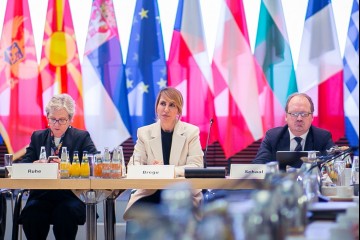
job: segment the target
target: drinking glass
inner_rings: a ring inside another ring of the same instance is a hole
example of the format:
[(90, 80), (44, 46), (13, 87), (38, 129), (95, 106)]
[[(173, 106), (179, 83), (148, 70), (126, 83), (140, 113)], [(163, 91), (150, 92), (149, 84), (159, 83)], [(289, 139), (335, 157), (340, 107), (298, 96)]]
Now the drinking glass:
[(351, 184), (353, 185), (354, 189), (354, 195), (357, 196), (359, 195), (359, 158), (358, 156), (354, 156), (352, 164), (351, 175)]
[(13, 154), (5, 154), (4, 157), (4, 164), (5, 168), (7, 166), (12, 166), (13, 158)]
[(278, 162), (274, 161), (267, 163), (266, 164), (266, 174), (275, 174), (279, 173), (279, 166)]
[(347, 163), (343, 160), (336, 159), (334, 163), (334, 171), (337, 178), (334, 179), (335, 181), (336, 186), (344, 186), (345, 184), (345, 179), (344, 172), (346, 164)]
[(11, 175), (12, 171), (11, 168), (12, 170), (13, 154), (5, 154), (4, 157), (4, 165), (6, 170), (5, 171), (5, 177), (9, 177)]
[(95, 163), (94, 157), (95, 159), (94, 155), (90, 154), (86, 155), (88, 156), (88, 160), (90, 167), (90, 176), (93, 177), (94, 175), (94, 161)]

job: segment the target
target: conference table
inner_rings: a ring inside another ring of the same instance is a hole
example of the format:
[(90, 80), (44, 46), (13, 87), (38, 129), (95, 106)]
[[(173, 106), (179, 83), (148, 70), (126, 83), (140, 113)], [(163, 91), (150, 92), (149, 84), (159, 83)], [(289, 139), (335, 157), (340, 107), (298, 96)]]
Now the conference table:
[(17, 179), (3, 178), (0, 182), (0, 188), (15, 189), (71, 189), (86, 205), (86, 240), (95, 240), (97, 236), (96, 231), (96, 203), (106, 200), (106, 207), (105, 234), (105, 239), (114, 239), (114, 224), (113, 219), (109, 216), (113, 216), (112, 211), (114, 210), (115, 200), (120, 193), (128, 189), (166, 189), (171, 188), (174, 184), (187, 182), (194, 189), (226, 189), (230, 190), (243, 189), (254, 189), (259, 187), (263, 180), (245, 179), (213, 178), (196, 178), (188, 179), (184, 178), (166, 179), (129, 179), (125, 178), (117, 179), (112, 179), (92, 178), (84, 179)]

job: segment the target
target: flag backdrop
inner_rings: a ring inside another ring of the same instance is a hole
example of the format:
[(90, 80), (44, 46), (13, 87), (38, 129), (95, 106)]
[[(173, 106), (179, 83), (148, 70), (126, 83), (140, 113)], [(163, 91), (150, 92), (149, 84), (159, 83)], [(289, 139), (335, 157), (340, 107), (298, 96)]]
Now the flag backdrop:
[(309, 0), (305, 20), (305, 22), (301, 44), (297, 70), (297, 83), (299, 91), (307, 93), (312, 97), (315, 106), (314, 119), (314, 124), (322, 128), (329, 129), (332, 133), (334, 141), (340, 140), (338, 139), (344, 136), (344, 115), (343, 92), (343, 66), (342, 59), (340, 54), (332, 7), (331, 0)]
[(82, 92), (82, 81), (81, 70), (73, 24), (68, 0), (49, 0), (48, 5), (43, 41), (40, 65), (40, 73), (43, 90), (43, 101), (45, 106), (54, 94), (62, 93), (66, 93), (72, 96), (76, 103), (76, 110), (73, 123), (72, 125), (79, 128), (84, 129), (84, 118)]
[(38, 68), (33, 33), (29, 9), (27, 0), (14, 0), (7, 2), (4, 25), (0, 45), (0, 131), (9, 152), (14, 154), (15, 159), (25, 153), (25, 147), (29, 144), (31, 135), (33, 131), (45, 127), (42, 123), (42, 109), (41, 92), (39, 95)]
[[(211, 119), (215, 118), (214, 99), (213, 93), (214, 86), (205, 39), (199, 1), (189, 1), (179, 0), (177, 12), (168, 61), (168, 67), (169, 85), (177, 88), (182, 94), (184, 98), (184, 104), (182, 120), (194, 124), (200, 128), (200, 138), (203, 149), (205, 147)], [(213, 128), (211, 131), (212, 135), (210, 139), (210, 143), (216, 140), (217, 136), (217, 123), (215, 119)]]
[(262, 0), (261, 2), (254, 54), (257, 60), (257, 64), (259, 76), (259, 97), (261, 104), (261, 111), (263, 119), (263, 123), (266, 130), (278, 126), (285, 125), (285, 107), (288, 96), (297, 91), (297, 86), (294, 68), (282, 6), (281, 0)]
[(220, 10), (220, 18), (212, 65), (214, 80), (216, 113), (219, 129), (219, 141), (227, 158), (235, 154), (263, 136), (263, 130), (260, 113), (256, 73), (255, 60), (251, 51), (245, 17), (244, 7), (241, 0), (222, 0)]
[(344, 66), (344, 96), (345, 118), (346, 137), (349, 140), (350, 146), (359, 146), (359, 0), (354, 0), (353, 4), (350, 18), (348, 31), (343, 60)]
[[(39, 79), (28, 2), (24, 0), (7, 1), (0, 51), (0, 133), (10, 152), (22, 153), (33, 131), (44, 127), (42, 119), (43, 107), (54, 93), (67, 92), (74, 98), (77, 104), (74, 126), (84, 128), (82, 85), (82, 78), (75, 37), (68, 0), (49, 0), (40, 65), (41, 75)], [(99, 110), (97, 126), (105, 133), (113, 129), (118, 132), (110, 137), (120, 144), (131, 133), (135, 139), (137, 127), (152, 123), (155, 118), (154, 100), (158, 91), (167, 85), (167, 75), (158, 7), (156, 1), (137, 1), (134, 16), (127, 60), (126, 83), (122, 78), (122, 57), (115, 19), (112, 9), (112, 1), (94, 1), (84, 59), (86, 94), (84, 98), (89, 116), (89, 131), (94, 132), (95, 109)], [(358, 145), (358, 127), (359, 123), (358, 108), (358, 0), (354, 1), (343, 62), (340, 55), (332, 8), (330, 0), (309, 0), (296, 75), (299, 92), (307, 92), (313, 99), (316, 106), (314, 124), (332, 131), (334, 140), (344, 136), (346, 122), (346, 133), (351, 145)], [(205, 145), (210, 119), (215, 118), (215, 124), (221, 123), (226, 111), (232, 114), (241, 112), (236, 108), (218, 108), (216, 117), (213, 104), (228, 106), (237, 103), (233, 86), (244, 80), (234, 81), (226, 73), (235, 70), (230, 68), (224, 71), (224, 66), (232, 66), (237, 57), (232, 55), (248, 53), (247, 45), (239, 45), (223, 34), (218, 34), (213, 62), (214, 82), (207, 58), (207, 53), (199, 2), (179, 0), (169, 59), (170, 84), (183, 92), (185, 100), (183, 120), (198, 125), (201, 129), (201, 142)], [(266, 129), (280, 121), (278, 109), (284, 106), (284, 99), (295, 89), (291, 57), (280, 1), (263, 0), (261, 4), (255, 50), (258, 66), (257, 77), (261, 110)], [(248, 39), (244, 12), (238, 8), (241, 1), (222, 0), (221, 6), (226, 7), (218, 32), (227, 33), (231, 27), (238, 32), (229, 32), (236, 37), (243, 33), (242, 42), (248, 44)], [(221, 129), (227, 129), (219, 138), (227, 157), (239, 146), (228, 148), (230, 141), (228, 127), (237, 121), (231, 116)], [(210, 142), (217, 140), (218, 128), (214, 125)], [(126, 100), (129, 101), (131, 119), (127, 119)], [(122, 98), (125, 82), (127, 99)], [(220, 57), (234, 62), (220, 62)], [(244, 69), (238, 68), (233, 74), (238, 74)], [(101, 99), (98, 105), (93, 104), (96, 98)], [(282, 85), (284, 77), (290, 80)], [(219, 46), (222, 41), (230, 45)], [(257, 125), (256, 118), (250, 122)], [(346, 116), (344, 121), (344, 104)]]
[(161, 25), (157, 0), (137, 0), (134, 13), (126, 64), (126, 79), (128, 95), (130, 119), (131, 119), (131, 133), (134, 143), (137, 138), (136, 136), (138, 128), (155, 122), (155, 103), (156, 97), (160, 89), (167, 86), (166, 64)]
[(106, 147), (114, 148), (128, 139), (130, 135), (127, 127), (130, 127), (129, 123), (128, 104), (126, 92), (126, 86), (121, 48), (118, 33), (115, 14), (112, 0), (94, 0), (92, 6), (91, 14), (88, 31), (82, 67), (83, 81), (84, 104), (85, 120), (86, 128), (90, 133), (98, 150), (102, 150)]

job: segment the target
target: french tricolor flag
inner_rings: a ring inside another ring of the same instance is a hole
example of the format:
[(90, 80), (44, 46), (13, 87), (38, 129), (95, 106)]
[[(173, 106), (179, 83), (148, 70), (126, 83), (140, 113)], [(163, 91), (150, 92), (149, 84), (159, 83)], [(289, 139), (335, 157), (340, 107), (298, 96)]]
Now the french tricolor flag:
[(327, 129), (332, 132), (335, 141), (344, 136), (344, 121), (343, 88), (343, 65), (340, 53), (331, 0), (309, 0), (305, 21), (301, 44), (297, 70), (297, 83), (299, 92), (305, 92), (312, 98), (315, 106), (314, 119), (314, 125)]

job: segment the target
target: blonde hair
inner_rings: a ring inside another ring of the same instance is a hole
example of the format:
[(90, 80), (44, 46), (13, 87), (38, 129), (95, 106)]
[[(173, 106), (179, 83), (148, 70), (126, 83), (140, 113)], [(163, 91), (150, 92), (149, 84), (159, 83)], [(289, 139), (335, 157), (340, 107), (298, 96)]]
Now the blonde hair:
[(179, 113), (179, 117), (181, 117), (182, 113), (183, 105), (183, 97), (180, 91), (175, 88), (171, 87), (167, 87), (160, 90), (160, 91), (158, 94), (155, 105), (155, 113), (156, 115), (156, 110), (160, 100), (161, 96), (163, 96), (173, 101), (174, 101), (175, 105), (177, 108)]

